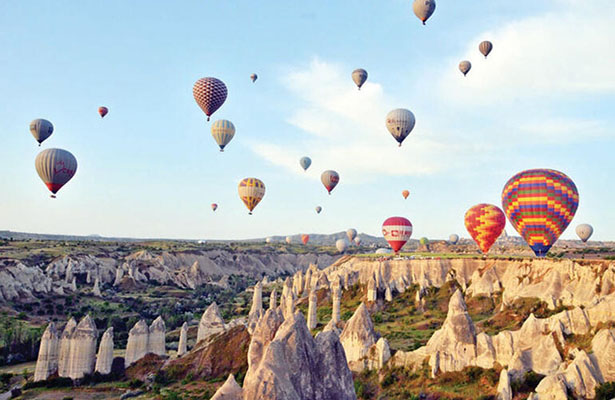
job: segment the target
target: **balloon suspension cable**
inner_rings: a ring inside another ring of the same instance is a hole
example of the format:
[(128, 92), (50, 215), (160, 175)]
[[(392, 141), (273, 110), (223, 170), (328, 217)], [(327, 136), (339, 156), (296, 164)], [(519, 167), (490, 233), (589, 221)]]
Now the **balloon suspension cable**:
[(253, 215), (251, 211), (250, 210), (249, 215)]

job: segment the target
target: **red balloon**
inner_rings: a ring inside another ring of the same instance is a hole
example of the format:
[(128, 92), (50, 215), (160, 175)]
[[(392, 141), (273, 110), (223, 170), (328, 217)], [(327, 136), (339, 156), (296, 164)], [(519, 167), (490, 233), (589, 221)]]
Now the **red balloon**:
[(223, 81), (216, 78), (206, 77), (198, 80), (193, 87), (193, 95), (198, 105), (207, 116), (207, 120), (209, 121), (211, 115), (222, 106), (227, 97), (227, 88)]
[(211, 206), (212, 210), (215, 211), (216, 211), (216, 210), (218, 207), (219, 206), (215, 203), (212, 203)]
[(403, 217), (391, 217), (384, 221), (382, 228), (382, 232), (385, 239), (390, 245), (397, 254), (399, 251), (409, 239), (412, 233), (412, 225), (410, 221)]
[(481, 250), (483, 254), (487, 253), (493, 244), (501, 234), (505, 226), (506, 218), (502, 210), (496, 206), (489, 204), (479, 204), (472, 207), (466, 212), (464, 221), (466, 228)]
[(108, 108), (104, 106), (102, 106), (98, 108), (98, 112), (102, 119), (103, 118), (108, 114)]
[(302, 234), (301, 237), (301, 239), (304, 245), (306, 245), (308, 243), (309, 239), (309, 235), (305, 234)]

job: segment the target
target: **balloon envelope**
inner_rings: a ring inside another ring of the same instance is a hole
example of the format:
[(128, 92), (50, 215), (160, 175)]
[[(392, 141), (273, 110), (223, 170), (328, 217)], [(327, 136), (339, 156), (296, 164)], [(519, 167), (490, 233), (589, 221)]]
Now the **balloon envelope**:
[(366, 82), (368, 75), (367, 71), (363, 69), (355, 69), (352, 73), (352, 79), (357, 86), (359, 90), (361, 89), (362, 85)]
[(593, 233), (593, 228), (591, 225), (587, 224), (581, 224), (577, 226), (575, 230), (577, 235), (584, 243), (587, 242)]
[(357, 235), (357, 231), (355, 229), (351, 228), (346, 231), (346, 233), (348, 238), (351, 243)]
[(501, 209), (494, 205), (488, 204), (479, 204), (470, 208), (466, 213), (464, 219), (465, 226), (471, 236), (477, 244), (483, 254), (487, 253), (493, 244), (501, 234), (505, 226), (506, 220), (505, 216)]
[(339, 182), (339, 175), (336, 171), (330, 170), (325, 170), (321, 175), (321, 181), (327, 190), (330, 195), (331, 191), (336, 187)]
[(316, 208), (315, 206), (315, 210), (318, 214), (322, 211), (322, 207), (321, 206), (317, 206)]
[(410, 194), (408, 190), (403, 190), (402, 193), (402, 197), (403, 195), (404, 199), (407, 199), (409, 195)]
[(75, 175), (77, 168), (77, 160), (71, 153), (62, 149), (53, 148), (44, 150), (38, 154), (35, 160), (35, 167), (38, 174), (48, 188), (54, 195)]
[(493, 48), (493, 44), (489, 41), (484, 41), (479, 44), (479, 50), (485, 57), (486, 58), (492, 50)]
[(39, 145), (50, 136), (53, 132), (54, 128), (51, 122), (47, 120), (43, 119), (35, 119), (30, 123), (29, 128), (31, 133), (39, 144)]
[(252, 75), (251, 73), (250, 79), (251, 79), (253, 83), (258, 79), (258, 75), (254, 73)]
[(412, 225), (410, 221), (403, 217), (390, 217), (384, 221), (382, 228), (382, 232), (385, 239), (389, 244), (395, 253), (397, 253), (409, 239), (412, 233)]
[(300, 164), (304, 171), (308, 169), (310, 166), (312, 162), (310, 158), (308, 157), (302, 157), (299, 161)]
[(198, 105), (207, 116), (207, 120), (209, 121), (211, 115), (222, 106), (226, 99), (228, 94), (226, 85), (219, 79), (211, 77), (205, 77), (196, 81), (193, 87), (193, 95)]
[(239, 182), (238, 188), (238, 192), (239, 196), (249, 210), (249, 214), (251, 215), (253, 210), (265, 195), (265, 187), (264, 183), (260, 180), (256, 178), (246, 178)]
[(360, 245), (361, 241), (362, 240), (358, 237), (357, 236), (354, 240), (355, 244), (358, 246)]
[(457, 244), (458, 240), (459, 240), (459, 236), (456, 234), (451, 234), (449, 237), (449, 242), (452, 244)]
[(396, 109), (391, 111), (387, 114), (385, 123), (388, 130), (400, 146), (404, 140), (410, 133), (413, 129), (415, 125), (415, 117), (413, 113), (406, 109)]
[(212, 124), (211, 128), (211, 132), (212, 136), (220, 148), (221, 153), (227, 144), (232, 140), (235, 134), (235, 127), (231, 121), (225, 120), (217, 120)]
[(429, 242), (428, 238), (424, 237), (421, 237), (419, 241), (420, 244), (425, 246), (429, 244)]
[(301, 239), (304, 245), (306, 245), (308, 243), (309, 239), (309, 235), (305, 234), (302, 234), (301, 237)]
[(464, 60), (466, 61), (461, 61), (459, 64), (459, 69), (463, 74), (465, 77), (472, 67), (470, 61)]
[(285, 239), (285, 241), (287, 244), (291, 244), (292, 240), (293, 239), (289, 236), (288, 235)]
[(108, 108), (104, 106), (102, 106), (98, 108), (98, 112), (102, 119), (103, 118), (108, 114)]
[(422, 22), (424, 26), (425, 22), (430, 18), (430, 16), (434, 13), (436, 6), (435, 0), (415, 0), (413, 4), (413, 12)]
[(338, 251), (338, 252), (342, 253), (346, 250), (348, 246), (348, 241), (347, 243), (346, 239), (340, 239), (336, 241), (336, 244), (335, 244)]
[(267, 237), (265, 241), (267, 244), (271, 243), (273, 240), (273, 238), (269, 237)]
[(547, 252), (571, 222), (578, 207), (579, 195), (575, 184), (568, 176), (561, 172), (549, 169), (533, 169), (520, 172), (508, 180), (502, 191), (502, 206), (505, 213), (512, 225), (525, 240), (537, 256), (546, 256)]
[(215, 211), (216, 211), (216, 210), (218, 207), (219, 206), (215, 203), (212, 203), (211, 206), (212, 210)]

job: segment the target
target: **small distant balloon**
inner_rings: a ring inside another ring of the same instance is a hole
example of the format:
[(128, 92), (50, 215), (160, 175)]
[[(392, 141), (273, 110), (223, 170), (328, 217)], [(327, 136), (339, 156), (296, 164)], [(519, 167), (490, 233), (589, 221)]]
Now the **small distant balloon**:
[(268, 244), (272, 243), (273, 239), (272, 237), (267, 237), (265, 241), (267, 244)]
[(391, 217), (384, 221), (382, 228), (382, 233), (385, 239), (389, 244), (395, 253), (398, 253), (399, 251), (411, 237), (412, 233), (412, 225), (410, 221), (403, 217)]
[(479, 51), (483, 54), (486, 59), (488, 55), (489, 55), (493, 48), (493, 44), (489, 41), (484, 41), (479, 44)]
[(591, 225), (587, 224), (581, 224), (576, 227), (575, 231), (578, 236), (584, 243), (588, 241), (588, 239), (592, 236), (593, 232), (593, 228)]
[(360, 90), (362, 86), (366, 81), (368, 77), (368, 73), (364, 69), (358, 68), (360, 69), (355, 69), (352, 73), (352, 79), (357, 86), (359, 91)]
[(226, 120), (217, 120), (212, 124), (211, 128), (211, 132), (212, 136), (220, 148), (220, 152), (223, 152), (225, 148), (233, 138), (236, 132), (234, 124), (230, 121)]
[(222, 106), (226, 99), (228, 93), (226, 85), (219, 79), (211, 77), (205, 77), (196, 81), (193, 87), (193, 95), (198, 105), (207, 116), (207, 121), (210, 121), (210, 116)]
[(355, 243), (358, 247), (359, 245), (360, 247), (361, 241), (360, 237), (356, 237), (354, 240)]
[(399, 147), (413, 129), (416, 121), (413, 113), (406, 109), (396, 109), (391, 111), (387, 114), (385, 123), (388, 130), (394, 138), (399, 143)]
[(472, 66), (471, 65), (470, 61), (464, 60), (459, 63), (459, 69), (463, 74), (465, 77), (469, 71), (470, 71)]
[(44, 141), (53, 133), (54, 129), (53, 125), (50, 121), (43, 119), (35, 119), (30, 123), (29, 128), (31, 133), (40, 146), (43, 141)]
[(316, 206), (315, 209), (315, 211), (318, 213), (316, 214), (320, 214), (322, 210), (322, 207), (321, 206)]
[(325, 170), (321, 175), (321, 181), (327, 190), (330, 196), (332, 190), (336, 187), (339, 182), (339, 175), (336, 171), (330, 170)]
[(357, 235), (357, 233), (356, 229), (351, 228), (347, 230), (346, 233), (349, 240), (351, 242), (354, 240)]
[(420, 244), (424, 246), (428, 245), (429, 243), (429, 242), (428, 238), (424, 237), (421, 237), (419, 241)]
[(335, 244), (338, 251), (338, 252), (343, 253), (348, 247), (348, 242), (345, 240), (347, 239), (340, 239), (336, 241), (336, 244)]
[(77, 168), (77, 160), (71, 153), (65, 150), (56, 148), (53, 148), (44, 150), (38, 154), (35, 160), (35, 167), (38, 174), (41, 179), (52, 193), (51, 197), (55, 198), (56, 193), (68, 182), (72, 179), (76, 172)]
[(436, 0), (415, 0), (413, 4), (413, 10), (415, 14), (422, 22), (424, 26), (426, 22), (431, 16), (434, 12), (436, 7)]
[(301, 237), (302, 242), (305, 246), (308, 243), (310, 236), (307, 234), (302, 234)]
[(407, 199), (410, 193), (408, 190), (403, 190), (402, 193), (403, 198), (406, 199)]
[(212, 210), (215, 212), (217, 210), (218, 206), (216, 203), (212, 203), (211, 206)]
[(102, 106), (98, 108), (98, 112), (101, 117), (102, 118), (103, 118), (107, 115), (109, 111), (107, 107), (103, 106)]
[(250, 79), (251, 79), (253, 83), (258, 79), (258, 75), (255, 73), (254, 73), (250, 75)]
[(306, 156), (304, 157), (302, 157), (299, 161), (300, 165), (304, 170), (305, 171), (309, 168), (312, 162), (310, 158)]
[(285, 241), (287, 244), (291, 244), (292, 240), (293, 239), (289, 236), (288, 235), (285, 239)]
[(246, 178), (239, 182), (238, 188), (238, 192), (239, 196), (249, 210), (249, 214), (252, 215), (252, 211), (259, 203), (265, 195), (265, 187), (264, 183), (260, 180), (256, 178)]
[(451, 234), (449, 237), (449, 242), (454, 245), (459, 241), (459, 236), (456, 234)]

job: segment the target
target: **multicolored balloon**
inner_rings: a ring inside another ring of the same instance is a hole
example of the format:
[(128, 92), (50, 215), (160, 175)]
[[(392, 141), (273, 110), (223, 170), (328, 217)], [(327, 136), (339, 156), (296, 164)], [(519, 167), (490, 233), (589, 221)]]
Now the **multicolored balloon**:
[(421, 245), (425, 246), (429, 244), (429, 241), (427, 237), (421, 237), (419, 241), (420, 245)]
[(215, 212), (217, 210), (218, 206), (216, 203), (212, 203), (211, 206), (212, 210)]
[(310, 236), (307, 234), (302, 234), (301, 237), (301, 239), (304, 245), (306, 245), (308, 243)]
[(211, 77), (205, 77), (196, 81), (193, 87), (193, 95), (198, 105), (207, 116), (207, 121), (209, 121), (212, 114), (220, 108), (225, 101), (228, 93), (226, 85), (219, 79)]
[(361, 241), (360, 237), (356, 237), (354, 240), (355, 243), (358, 247), (359, 245), (360, 247)]
[(469, 71), (470, 71), (472, 66), (470, 61), (464, 60), (459, 63), (459, 70), (462, 72), (465, 77)]
[(406, 199), (407, 199), (410, 193), (408, 190), (403, 190), (402, 193), (403, 198)]
[(459, 236), (456, 234), (451, 234), (449, 237), (449, 242), (454, 245), (459, 241)]
[(38, 154), (35, 160), (35, 167), (38, 174), (41, 179), (52, 193), (51, 197), (56, 198), (55, 194), (75, 175), (77, 168), (77, 161), (73, 154), (63, 149), (52, 148), (44, 150)]
[(352, 79), (357, 86), (359, 91), (360, 90), (362, 86), (366, 81), (368, 77), (368, 74), (366, 70), (359, 68), (360, 69), (355, 69), (352, 73)]
[(98, 108), (98, 112), (101, 117), (102, 118), (103, 118), (107, 115), (109, 111), (107, 107), (103, 106), (102, 106)]
[(312, 162), (310, 158), (306, 156), (304, 157), (302, 157), (299, 161), (300, 165), (304, 170), (305, 171), (309, 168)]
[(575, 184), (568, 176), (561, 172), (549, 169), (533, 169), (520, 172), (508, 180), (502, 191), (502, 203), (503, 209), (512, 225), (525, 240), (539, 258), (545, 256), (551, 247), (565, 230), (572, 220), (578, 207), (579, 195)]
[(289, 236), (288, 235), (285, 239), (285, 241), (287, 244), (291, 244), (292, 240), (293, 239)]
[(53, 133), (54, 129), (53, 125), (50, 121), (43, 119), (35, 119), (30, 123), (29, 128), (31, 133), (40, 146), (43, 141), (44, 141)]
[(231, 121), (225, 120), (217, 120), (212, 124), (211, 128), (211, 132), (212, 136), (220, 148), (220, 152), (223, 152), (225, 147), (233, 138), (235, 134), (235, 127)]
[(321, 210), (322, 212), (322, 208), (321, 206), (317, 206), (316, 205), (315, 210), (317, 213), (318, 214), (320, 214)]
[(426, 22), (431, 16), (435, 12), (436, 4), (435, 0), (415, 0), (413, 4), (413, 10), (415, 14), (422, 22), (424, 26)]
[(406, 109), (396, 109), (391, 111), (387, 114), (385, 123), (388, 130), (400, 146), (413, 129), (416, 121), (413, 113)]
[(255, 73), (254, 73), (250, 75), (250, 78), (253, 83), (258, 79), (258, 75)]
[(345, 240), (347, 239), (340, 239), (336, 241), (336, 244), (335, 244), (338, 251), (338, 252), (343, 253), (348, 247), (348, 242)]
[(493, 48), (493, 44), (489, 41), (484, 41), (479, 44), (479, 51), (483, 54), (486, 59), (488, 55), (489, 55)]
[(575, 230), (577, 235), (584, 243), (588, 241), (588, 239), (592, 236), (593, 232), (593, 228), (591, 225), (587, 224), (581, 224), (577, 226)]
[(249, 215), (252, 215), (253, 210), (263, 198), (265, 194), (265, 187), (264, 183), (260, 180), (256, 178), (245, 178), (238, 184), (238, 192), (239, 196), (249, 210)]
[(325, 170), (321, 175), (321, 181), (327, 190), (330, 196), (332, 190), (336, 187), (339, 182), (339, 175), (336, 171), (330, 170)]
[(352, 242), (357, 235), (357, 233), (356, 229), (351, 228), (346, 231), (346, 234), (350, 242)]
[(385, 239), (389, 244), (395, 253), (398, 253), (399, 251), (410, 238), (412, 234), (412, 225), (410, 221), (403, 217), (390, 217), (384, 221), (382, 228), (382, 232)]
[(465, 226), (471, 236), (477, 244), (483, 254), (486, 254), (501, 234), (505, 226), (506, 218), (501, 209), (494, 205), (482, 203), (471, 207), (465, 214), (464, 220)]

